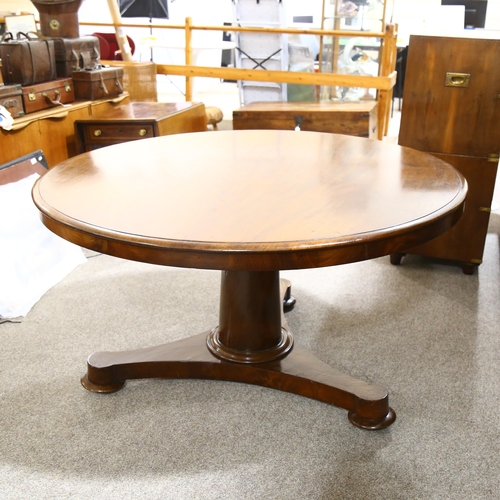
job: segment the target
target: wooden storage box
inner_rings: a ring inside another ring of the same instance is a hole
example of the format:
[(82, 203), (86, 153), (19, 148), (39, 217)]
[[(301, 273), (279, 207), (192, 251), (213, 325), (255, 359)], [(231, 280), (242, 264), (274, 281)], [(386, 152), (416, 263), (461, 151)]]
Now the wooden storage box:
[(356, 102), (254, 102), (233, 111), (233, 129), (237, 130), (250, 129), (270, 129), (293, 130), (298, 126), (300, 130), (335, 133), (377, 139), (378, 105), (377, 101), (361, 101)]
[(22, 89), (21, 85), (0, 85), (0, 105), (7, 109), (13, 118), (16, 118), (24, 115), (25, 114), (22, 97)]

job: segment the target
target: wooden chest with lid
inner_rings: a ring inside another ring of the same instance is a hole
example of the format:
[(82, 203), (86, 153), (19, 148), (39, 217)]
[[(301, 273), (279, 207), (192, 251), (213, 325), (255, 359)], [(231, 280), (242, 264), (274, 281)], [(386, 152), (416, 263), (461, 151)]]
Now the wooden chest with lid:
[(377, 139), (378, 105), (377, 101), (359, 101), (357, 102), (254, 102), (233, 111), (233, 129), (237, 130), (248, 129), (270, 129), (293, 130), (297, 127), (304, 131), (326, 132)]

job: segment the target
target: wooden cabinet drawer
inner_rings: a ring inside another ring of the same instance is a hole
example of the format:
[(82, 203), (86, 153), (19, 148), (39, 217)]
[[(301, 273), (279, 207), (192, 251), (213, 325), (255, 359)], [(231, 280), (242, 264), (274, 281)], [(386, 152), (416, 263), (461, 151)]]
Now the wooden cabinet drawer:
[(127, 141), (151, 137), (155, 136), (153, 124), (132, 124), (114, 123), (106, 124), (101, 123), (97, 124), (89, 124), (84, 126), (84, 133), (86, 142), (105, 141)]

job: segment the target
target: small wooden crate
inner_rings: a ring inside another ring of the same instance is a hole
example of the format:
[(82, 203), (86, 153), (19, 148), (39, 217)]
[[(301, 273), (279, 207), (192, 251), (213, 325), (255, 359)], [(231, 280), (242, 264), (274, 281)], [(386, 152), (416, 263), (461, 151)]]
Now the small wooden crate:
[(233, 111), (233, 129), (237, 130), (250, 129), (270, 129), (293, 130), (299, 125), (300, 130), (335, 133), (376, 139), (378, 123), (378, 103), (374, 101), (360, 101), (358, 102), (254, 102)]

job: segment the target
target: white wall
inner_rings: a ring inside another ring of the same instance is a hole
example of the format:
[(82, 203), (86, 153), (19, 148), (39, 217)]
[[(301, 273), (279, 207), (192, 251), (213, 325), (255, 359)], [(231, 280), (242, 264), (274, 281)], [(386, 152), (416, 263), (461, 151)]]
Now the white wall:
[[(233, 5), (232, 0), (169, 0), (170, 23), (182, 24), (186, 17), (192, 17), (194, 23), (203, 24), (221, 24), (232, 20), (233, 15), (232, 11)], [(399, 25), (400, 41), (405, 42), (411, 33), (421, 33), (425, 28), (426, 22), (433, 11), (441, 5), (441, 0), (394, 0), (394, 16), (393, 21)], [(291, 25), (292, 16), (307, 15), (312, 15), (314, 19), (314, 27), (320, 27), (321, 19), (322, 0), (287, 0), (287, 19)], [(102, 22), (111, 22), (106, 0), (84, 0), (79, 12), (79, 20), (91, 22), (98, 19)], [(500, 30), (500, 0), (488, 0), (485, 30)], [(37, 14), (36, 8), (30, 0), (0, 0), (0, 11), (9, 12), (27, 11)], [(219, 37), (218, 33), (209, 34), (197, 32), (194, 37), (202, 37), (201, 43), (207, 40), (207, 36), (212, 38)], [(176, 38), (182, 41), (182, 33), (169, 31), (169, 38)], [(330, 1), (326, 0), (327, 10), (331, 8)], [(100, 28), (99, 31), (113, 31), (113, 29)], [(148, 36), (147, 32), (138, 37)], [(88, 33), (83, 27), (83, 35)], [(192, 41), (197, 42), (196, 38)]]
[[(184, 24), (186, 17), (191, 17), (194, 24), (215, 25), (223, 25), (224, 22), (232, 20), (232, 0), (177, 0), (173, 1), (168, 0), (169, 19), (156, 19), (152, 21), (164, 24)], [(81, 22), (92, 22), (98, 19), (102, 22), (111, 22), (111, 17), (105, 0), (84, 0), (78, 14)], [(184, 32), (180, 30), (155, 30), (153, 35), (171, 45), (184, 45)], [(222, 32), (199, 32), (193, 32), (193, 45), (207, 43), (207, 41), (222, 39)], [(149, 36), (149, 29), (124, 28), (127, 34), (137, 40)], [(148, 18), (123, 18), (123, 23), (148, 23)], [(113, 31), (112, 27), (108, 29), (102, 27), (91, 31)]]
[(486, 17), (485, 29), (492, 30), (500, 30), (500, 0), (488, 0), (488, 6), (487, 10)]
[[(184, 20), (187, 16), (193, 17), (196, 22), (202, 21), (208, 23), (221, 17), (228, 21), (232, 20), (232, 0), (175, 0), (173, 3), (169, 0), (169, 8), (172, 18)], [(394, 0), (394, 22), (399, 24), (401, 32), (413, 31), (413, 27), (421, 27), (425, 21), (426, 13), (432, 8), (440, 5), (442, 0)], [(320, 27), (322, 0), (287, 0), (289, 19), (294, 15), (313, 15), (315, 27)], [(98, 18), (103, 22), (110, 21), (106, 0), (84, 0), (79, 13), (79, 18), (88, 22)], [(500, 30), (500, 0), (488, 0), (488, 5), (485, 28), (489, 30)], [(37, 13), (31, 0), (0, 0), (0, 11), (13, 12), (25, 11)], [(327, 8), (331, 2), (327, 0)]]
[[(184, 21), (186, 17), (192, 17), (193, 21), (197, 23), (212, 24), (217, 24), (222, 17), (229, 22), (232, 18), (232, 0), (174, 0), (176, 1), (168, 0), (168, 4), (169, 16), (171, 21)], [(107, 3), (105, 0), (84, 0), (79, 11), (79, 19), (84, 20), (89, 22), (98, 18), (104, 22), (110, 19)], [(141, 18), (141, 23), (145, 20)], [(163, 20), (158, 20), (158, 22), (163, 22)], [(99, 13), (98, 17), (95, 13)]]
[(0, 0), (0, 11), (3, 11), (11, 13), (27, 12), (34, 13), (36, 12), (34, 5), (30, 0)]
[(410, 34), (424, 30), (425, 26), (426, 15), (429, 10), (441, 5), (441, 0), (395, 0), (393, 22), (398, 24), (399, 39), (406, 42)]
[[(402, 41), (406, 41), (410, 34), (425, 32), (426, 27), (430, 27), (432, 19), (436, 11), (441, 5), (441, 0), (395, 0), (394, 17), (393, 21), (398, 24), (399, 30), (399, 37)], [(500, 0), (488, 0), (485, 28), (487, 30), (500, 30)], [(436, 24), (432, 22), (433, 28)]]

